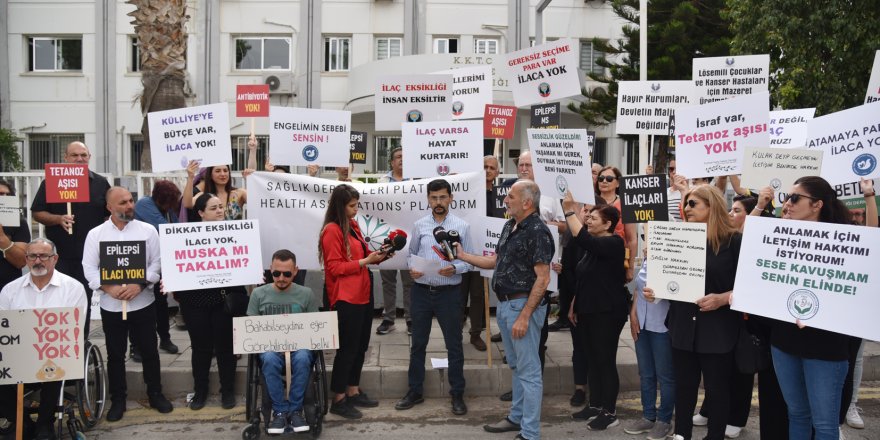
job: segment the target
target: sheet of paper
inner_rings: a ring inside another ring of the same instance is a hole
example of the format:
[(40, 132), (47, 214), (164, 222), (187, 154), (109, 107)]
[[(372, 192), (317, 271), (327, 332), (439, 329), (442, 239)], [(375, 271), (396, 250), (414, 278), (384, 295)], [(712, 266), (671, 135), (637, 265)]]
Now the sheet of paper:
[(448, 369), (448, 358), (430, 358), (431, 360), (432, 368), (435, 369)]
[(442, 267), (441, 262), (436, 260), (431, 260), (420, 257), (417, 255), (411, 255), (409, 263), (410, 269), (425, 274), (436, 274)]

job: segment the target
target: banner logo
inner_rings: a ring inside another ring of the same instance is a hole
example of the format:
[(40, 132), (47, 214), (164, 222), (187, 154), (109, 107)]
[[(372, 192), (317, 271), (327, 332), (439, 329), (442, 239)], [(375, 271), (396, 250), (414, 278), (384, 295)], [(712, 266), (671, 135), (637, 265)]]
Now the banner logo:
[(796, 318), (802, 320), (807, 320), (813, 317), (818, 313), (819, 307), (819, 300), (817, 295), (812, 291), (805, 289), (798, 289), (791, 293), (787, 302), (787, 307), (791, 315)]
[(318, 149), (313, 145), (307, 145), (302, 152), (303, 157), (306, 161), (311, 162), (315, 161), (318, 157), (319, 153)]
[(380, 249), (385, 239), (393, 228), (382, 219), (377, 218), (370, 215), (357, 215), (356, 219), (360, 227), (366, 243), (372, 251), (376, 251)]
[(423, 113), (418, 110), (410, 110), (407, 114), (407, 121), (410, 122), (421, 122), (423, 119)]
[(857, 175), (861, 176), (865, 176), (871, 174), (875, 170), (877, 161), (875, 156), (869, 153), (864, 153), (857, 156), (853, 162), (852, 167), (853, 172)]
[(545, 98), (550, 96), (551, 90), (550, 86), (548, 83), (544, 82), (540, 83), (538, 87), (538, 91), (540, 96)]
[(779, 191), (782, 185), (781, 179), (775, 178), (770, 181), (770, 185), (774, 190), (775, 191)]
[(568, 189), (568, 185), (567, 181), (565, 177), (560, 175), (556, 177), (555, 186), (557, 191), (560, 196), (564, 197)]
[(675, 281), (670, 281), (667, 285), (667, 291), (671, 294), (678, 294), (680, 289), (680, 288), (679, 284)]
[(455, 101), (452, 106), (452, 112), (454, 116), (460, 116), (463, 114), (464, 110), (464, 104), (460, 101)]
[(444, 163), (440, 163), (436, 168), (437, 174), (441, 176), (445, 176), (449, 174), (450, 170), (450, 168), (448, 164)]

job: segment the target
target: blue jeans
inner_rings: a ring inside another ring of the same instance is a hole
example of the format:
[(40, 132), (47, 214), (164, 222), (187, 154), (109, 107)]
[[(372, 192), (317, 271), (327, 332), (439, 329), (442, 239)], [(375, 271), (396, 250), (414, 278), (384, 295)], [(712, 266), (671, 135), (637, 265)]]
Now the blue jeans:
[(463, 369), (464, 362), (462, 342), (462, 320), (461, 293), (460, 284), (455, 286), (435, 292), (431, 292), (420, 284), (414, 283), (411, 290), (410, 311), (412, 319), (412, 341), (408, 374), (409, 390), (419, 394), (423, 394), (423, 384), (425, 376), (425, 359), (432, 323), (432, 318), (436, 316), (443, 335), (448, 354), (448, 377), (450, 385), (450, 395), (463, 395), (465, 384)]
[(291, 384), (289, 394), (286, 400), (284, 394), (284, 386), (282, 373), (285, 365), (283, 353), (273, 352), (265, 352), (259, 355), (262, 362), (262, 372), (266, 386), (266, 391), (271, 399), (273, 412), (280, 412), (284, 413), (301, 410), (303, 406), (303, 401), (314, 357), (313, 353), (309, 350), (299, 350), (291, 353)]
[(836, 440), (839, 436), (838, 422), (843, 384), (848, 371), (848, 361), (828, 361), (804, 358), (792, 355), (771, 346), (772, 359), (783, 396), (788, 407), (789, 423), (789, 439), (811, 439), (811, 429), (815, 429), (815, 440)]
[(510, 421), (521, 424), (521, 435), (530, 440), (540, 440), (540, 420), (543, 390), (543, 382), (540, 359), (538, 351), (541, 332), (547, 311), (546, 305), (539, 305), (531, 315), (526, 333), (521, 339), (512, 338), (512, 327), (527, 301), (527, 297), (500, 302), (497, 307), (496, 316), (501, 333), (508, 364), (512, 372), (512, 406), (508, 417)]
[[(675, 399), (675, 387), (671, 341), (668, 333), (660, 333), (641, 329), (635, 344), (641, 388), (641, 400), (643, 408), (643, 418), (653, 421), (657, 420), (667, 423), (671, 423)], [(656, 405), (657, 382), (660, 383), (660, 402), (659, 411)]]

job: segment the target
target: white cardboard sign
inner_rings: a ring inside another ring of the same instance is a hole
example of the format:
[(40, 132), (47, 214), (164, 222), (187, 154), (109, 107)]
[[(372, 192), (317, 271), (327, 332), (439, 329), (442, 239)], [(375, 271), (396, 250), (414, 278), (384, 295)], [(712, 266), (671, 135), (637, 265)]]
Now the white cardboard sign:
[(557, 100), (581, 94), (578, 52), (578, 47), (575, 41), (571, 39), (561, 39), (555, 41), (505, 54), (501, 58), (512, 90), (515, 106), (520, 107)]
[(235, 354), (255, 354), (267, 352), (293, 352), (301, 349), (310, 350), (329, 350), (338, 349), (339, 343), (337, 313), (333, 312), (321, 312), (269, 315), (237, 317), (233, 318), (233, 350)]
[(426, 74), (394, 75), (382, 76), (377, 79), (375, 98), (375, 130), (380, 131), (401, 131), (401, 124), (409, 122), (444, 121), (452, 120), (451, 114), (453, 79), (452, 75)]
[(0, 333), (3, 342), (0, 348), (0, 385), (80, 379), (84, 377), (85, 348), (82, 328), (85, 318), (85, 312), (75, 307), (0, 311), (0, 322), (5, 323)]
[(648, 264), (647, 286), (652, 288), (657, 298), (688, 302), (693, 302), (705, 295), (706, 231), (706, 223), (670, 222), (648, 222)]
[(232, 159), (228, 107), (226, 102), (206, 105), (148, 113), (148, 120), (153, 172), (165, 172), (185, 169), (190, 160), (199, 161), (202, 167), (232, 164)]
[(418, 124), (402, 124), (402, 142), (404, 146), (403, 165), (404, 178), (412, 178), (444, 176), (454, 173), (477, 172), (483, 170), (483, 124), (481, 120), (426, 122)]
[(677, 173), (692, 178), (740, 174), (744, 149), (748, 147), (769, 147), (768, 121), (769, 117), (769, 92), (761, 92), (754, 94), (703, 105), (681, 108), (676, 111), (676, 125), (675, 130)]
[(438, 72), (438, 74), (453, 75), (452, 102), (450, 108), (451, 114), (450, 118), (454, 120), (463, 119), (483, 119), (486, 104), (491, 104), (493, 100), (492, 73), (492, 67), (487, 65), (472, 66)]
[(817, 176), (821, 174), (823, 152), (819, 150), (813, 150), (804, 148), (798, 149), (784, 149), (747, 147), (745, 151), (742, 173), (741, 186), (745, 188), (759, 189), (769, 186), (776, 192), (788, 190), (798, 178), (812, 175)]
[(350, 159), (350, 144), (351, 112), (347, 111), (284, 107), (274, 107), (270, 108), (270, 128), (269, 132), (271, 149), (270, 154), (272, 163), (281, 165), (300, 166), (316, 165), (327, 166), (348, 166)]
[[(561, 263), (561, 254), (560, 237), (557, 225), (552, 225), (548, 224), (547, 226), (551, 234), (554, 245), (554, 254), (550, 262)], [(558, 292), (558, 284), (559, 274), (550, 266), (550, 279), (548, 284), (547, 291), (554, 292)]]
[(592, 177), (591, 164), (589, 160), (591, 153), (586, 130), (582, 129), (528, 129), (529, 147), (533, 157), (533, 165), (536, 182), (541, 189), (543, 194), (556, 199), (563, 198), (567, 191), (571, 191), (574, 199), (580, 203), (595, 204), (595, 197)]
[(880, 340), (880, 328), (877, 324), (876, 312), (880, 306), (880, 295), (875, 294), (880, 287), (876, 273), (876, 253), (880, 247), (880, 229), (867, 227), (748, 216), (746, 221), (734, 289), (732, 309), (788, 322), (798, 319), (808, 326), (872, 340)]
[(880, 169), (877, 165), (877, 161), (880, 156), (880, 101), (878, 101), (816, 118), (808, 123), (807, 148), (818, 149), (825, 151), (823, 172), (822, 176), (832, 185), (857, 182), (862, 178), (880, 178)]
[(183, 291), (218, 287), (248, 285), (261, 283), (263, 279), (263, 271), (259, 222), (255, 219), (244, 220), (169, 224), (160, 225), (159, 232), (163, 281), (165, 290), (187, 294)]
[(695, 90), (693, 81), (620, 81), (618, 88), (618, 106), (616, 124), (616, 134), (626, 134), (669, 135), (669, 120), (677, 108), (685, 107), (697, 104), (694, 99)]
[(757, 55), (700, 58), (693, 58), (693, 71), (692, 76), (696, 89), (696, 104), (705, 104), (745, 95), (768, 91), (769, 61), (769, 54)]
[(807, 126), (809, 121), (813, 119), (815, 112), (815, 108), (808, 108), (804, 109), (799, 109), (772, 111), (769, 114), (770, 147), (777, 148), (802, 148), (806, 146), (807, 132)]
[(20, 206), (20, 202), (18, 196), (0, 196), (0, 226), (11, 227), (16, 227), (20, 226), (21, 215)]
[(880, 101), (880, 50), (875, 51), (875, 57), (869, 82), (865, 100), (865, 104), (867, 104)]

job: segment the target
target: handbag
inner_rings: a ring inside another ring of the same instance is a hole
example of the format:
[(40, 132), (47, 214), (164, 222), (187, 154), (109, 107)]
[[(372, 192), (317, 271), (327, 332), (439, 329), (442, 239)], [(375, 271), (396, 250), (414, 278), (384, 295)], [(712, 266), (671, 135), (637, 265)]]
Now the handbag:
[(767, 341), (750, 332), (749, 333), (744, 320), (740, 327), (738, 338), (734, 351), (735, 362), (739, 371), (744, 374), (754, 374), (760, 370), (764, 370), (770, 368), (771, 364), (770, 350)]
[(221, 289), (220, 293), (223, 298), (225, 311), (233, 317), (240, 317), (246, 315), (249, 302), (249, 298), (246, 291), (235, 289)]

